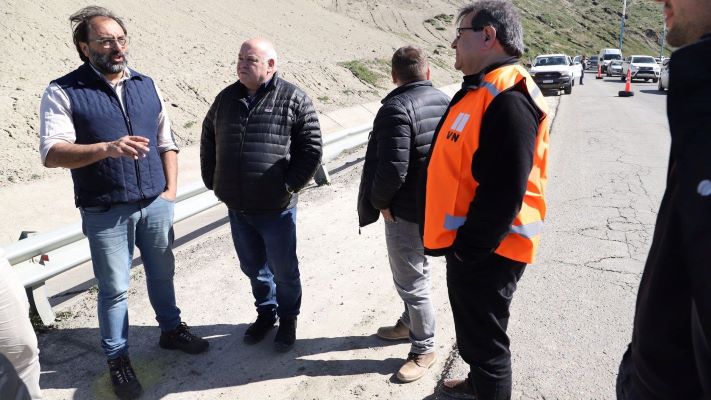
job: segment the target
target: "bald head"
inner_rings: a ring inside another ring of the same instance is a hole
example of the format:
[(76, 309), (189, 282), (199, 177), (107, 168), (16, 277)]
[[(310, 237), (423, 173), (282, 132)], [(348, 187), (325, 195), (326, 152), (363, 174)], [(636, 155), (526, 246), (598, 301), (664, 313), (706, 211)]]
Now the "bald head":
[(237, 65), (237, 71), (240, 82), (247, 88), (250, 94), (254, 94), (261, 84), (270, 80), (277, 69), (277, 54), (272, 43), (265, 39), (259, 38), (252, 38), (242, 43), (238, 56)]

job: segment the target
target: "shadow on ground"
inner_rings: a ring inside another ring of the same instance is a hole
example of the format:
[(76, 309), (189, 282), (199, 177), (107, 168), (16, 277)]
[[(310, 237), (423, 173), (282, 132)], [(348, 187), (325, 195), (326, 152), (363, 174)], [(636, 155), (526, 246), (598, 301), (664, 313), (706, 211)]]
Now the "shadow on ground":
[[(178, 351), (163, 350), (158, 345), (158, 327), (130, 326), (131, 359), (139, 379), (144, 388), (144, 398), (160, 398), (169, 394), (239, 386), (249, 383), (301, 376), (342, 376), (372, 373), (390, 375), (399, 368), (403, 360), (395, 358), (380, 360), (357, 359), (314, 359), (321, 355), (325, 358), (329, 358), (328, 353), (355, 350), (399, 344), (381, 341), (374, 336), (355, 336), (310, 338), (297, 340), (294, 350), (288, 353), (276, 353), (273, 348), (274, 329), (260, 344), (247, 345), (242, 342), (242, 337), (247, 324), (233, 325), (215, 325), (192, 327), (193, 332), (209, 339), (210, 347), (208, 352), (198, 355), (188, 355)], [(77, 389), (72, 399), (114, 399), (105, 358), (99, 346), (99, 333), (97, 328), (52, 330), (39, 336), (40, 350), (40, 360), (42, 368), (41, 385), (42, 389)]]
[(657, 89), (643, 89), (645, 90), (640, 90), (641, 93), (656, 95), (666, 95), (666, 91), (660, 91)]

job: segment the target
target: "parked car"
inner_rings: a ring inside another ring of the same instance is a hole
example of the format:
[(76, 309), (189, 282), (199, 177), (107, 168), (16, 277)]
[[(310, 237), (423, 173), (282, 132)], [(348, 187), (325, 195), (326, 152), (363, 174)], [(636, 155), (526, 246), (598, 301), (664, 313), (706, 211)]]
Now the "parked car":
[(529, 72), (540, 89), (545, 90), (554, 90), (558, 91), (563, 90), (565, 94), (571, 94), (575, 81), (574, 79), (576, 67), (570, 57), (564, 54), (545, 54), (536, 57)]
[(602, 67), (602, 72), (605, 73), (607, 72), (607, 68), (611, 62), (611, 61), (616, 60), (623, 60), (622, 54), (620, 49), (612, 48), (602, 48), (598, 56), (598, 61)]
[(670, 62), (669, 64), (670, 59), (666, 57), (662, 62), (659, 81), (658, 82), (658, 90), (663, 91), (669, 88), (669, 72)]
[(598, 67), (598, 60), (597, 56), (593, 56), (588, 60), (588, 64), (587, 69), (590, 70), (597, 71)]
[(616, 76), (620, 76), (622, 73), (622, 65), (623, 61), (621, 60), (612, 60), (610, 64), (607, 69), (606, 75), (609, 77)]
[(652, 56), (640, 55), (633, 55), (626, 58), (622, 65), (622, 71), (621, 80), (625, 81), (628, 70), (631, 72), (631, 79), (644, 79), (645, 82), (651, 80), (655, 83), (657, 83), (659, 79), (661, 69)]

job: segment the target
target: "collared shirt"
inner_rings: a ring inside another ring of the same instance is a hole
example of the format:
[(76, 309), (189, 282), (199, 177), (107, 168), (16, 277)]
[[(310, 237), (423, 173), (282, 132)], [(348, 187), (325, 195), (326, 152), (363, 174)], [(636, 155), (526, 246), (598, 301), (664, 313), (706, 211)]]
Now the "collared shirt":
[[(53, 83), (48, 86), (43, 95), (40, 106), (40, 144), (39, 148), (42, 162), (46, 166), (46, 156), (53, 145), (60, 142), (75, 143), (76, 139), (76, 133), (73, 123), (71, 105), (68, 95), (59, 85)], [(160, 153), (172, 150), (179, 151), (171, 131), (169, 118), (165, 110), (165, 106), (161, 92), (156, 85), (156, 91), (161, 103), (161, 111), (159, 115), (157, 141), (157, 148)], [(124, 81), (130, 78), (130, 70), (126, 68), (122, 77), (118, 83), (114, 84), (110, 82), (90, 64), (93, 71), (97, 74), (114, 89), (125, 112), (124, 97)]]
[(248, 109), (249, 107), (250, 111), (255, 104), (255, 100), (263, 93), (261, 92), (265, 92), (267, 87), (273, 79), (274, 75), (270, 79), (260, 85), (256, 90), (254, 95), (251, 95), (247, 94), (246, 98), (248, 105)]
[(502, 66), (514, 64), (518, 63), (519, 61), (518, 57), (511, 56), (490, 65), (486, 67), (478, 73), (470, 75), (465, 75), (463, 78), (463, 82), (462, 87), (464, 88), (472, 86), (478, 86), (481, 82), (485, 75), (494, 70)]

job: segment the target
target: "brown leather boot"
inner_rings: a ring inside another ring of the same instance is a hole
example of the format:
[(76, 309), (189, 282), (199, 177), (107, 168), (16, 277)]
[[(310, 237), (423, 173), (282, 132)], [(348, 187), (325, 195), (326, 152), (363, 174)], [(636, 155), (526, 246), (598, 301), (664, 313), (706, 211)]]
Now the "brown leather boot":
[(383, 339), (388, 340), (400, 340), (409, 339), (409, 329), (399, 318), (397, 322), (394, 326), (379, 327), (377, 331), (377, 336)]
[(436, 361), (436, 355), (435, 351), (430, 353), (424, 354), (409, 353), (407, 360), (400, 369), (397, 374), (397, 379), (405, 383), (414, 381), (420, 379)]

